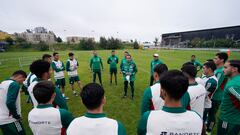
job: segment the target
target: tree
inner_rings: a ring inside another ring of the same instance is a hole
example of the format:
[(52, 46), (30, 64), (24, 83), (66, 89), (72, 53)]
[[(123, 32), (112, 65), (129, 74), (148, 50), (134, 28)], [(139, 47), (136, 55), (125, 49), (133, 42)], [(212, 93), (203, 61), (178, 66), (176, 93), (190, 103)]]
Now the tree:
[(106, 49), (107, 49), (108, 44), (108, 40), (104, 37), (100, 37), (100, 39), (99, 44), (101, 48)]
[(14, 41), (10, 36), (5, 39), (5, 40), (9, 45), (13, 45), (14, 43)]
[(79, 44), (80, 47), (78, 48), (81, 48), (85, 50), (94, 50), (96, 45), (96, 43), (91, 39), (82, 39)]
[(159, 39), (158, 39), (156, 36), (154, 41), (153, 41), (155, 46), (159, 45), (158, 44)]
[(61, 37), (57, 37), (56, 40), (58, 43), (61, 43), (62, 41)]
[(135, 49), (139, 49), (139, 45), (136, 39), (133, 44), (133, 48)]

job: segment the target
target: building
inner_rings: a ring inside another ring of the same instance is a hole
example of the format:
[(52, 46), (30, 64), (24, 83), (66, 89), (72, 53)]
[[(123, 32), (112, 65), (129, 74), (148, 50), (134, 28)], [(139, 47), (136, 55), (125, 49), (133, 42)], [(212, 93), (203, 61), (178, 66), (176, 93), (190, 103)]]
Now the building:
[(184, 47), (194, 39), (198, 38), (199, 39), (207, 40), (216, 39), (231, 39), (235, 41), (236, 41), (240, 40), (240, 26), (233, 26), (229, 27), (225, 27), (219, 28), (207, 29), (191, 31), (180, 32), (172, 33), (162, 34), (162, 37), (161, 46), (166, 47)]
[(94, 37), (83, 37), (73, 36), (69, 36), (71, 37), (67, 37), (67, 43), (73, 44), (77, 44), (80, 43), (81, 40), (90, 40), (88, 39), (95, 41)]
[(13, 35), (16, 39), (17, 37), (25, 39), (26, 41), (31, 43), (36, 44), (42, 41), (43, 42), (48, 43), (46, 44), (51, 44), (56, 43), (55, 36), (55, 35), (52, 31), (48, 31), (43, 27), (38, 27), (34, 28), (34, 30), (30, 30), (28, 28), (25, 32), (19, 33), (14, 33)]

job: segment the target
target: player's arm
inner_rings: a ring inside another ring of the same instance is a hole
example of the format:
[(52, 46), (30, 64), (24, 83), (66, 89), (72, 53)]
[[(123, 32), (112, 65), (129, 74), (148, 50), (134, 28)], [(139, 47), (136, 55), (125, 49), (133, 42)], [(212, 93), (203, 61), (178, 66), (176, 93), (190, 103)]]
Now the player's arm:
[(20, 88), (19, 84), (16, 83), (16, 82), (12, 82), (14, 83), (11, 83), (8, 89), (6, 104), (7, 107), (11, 115), (16, 119), (20, 119), (20, 115), (17, 113), (16, 102), (19, 92)]
[(54, 100), (54, 104), (55, 104), (60, 108), (68, 110), (68, 108), (65, 100), (62, 95), (61, 91), (56, 87), (55, 90), (56, 95)]
[(238, 108), (240, 112), (239, 104), (240, 100), (240, 87), (238, 86), (232, 86), (234, 87), (229, 87), (228, 90), (230, 94), (230, 96), (234, 106)]
[(110, 64), (110, 56), (107, 61), (107, 64)]
[(62, 71), (66, 70), (65, 69), (65, 66), (63, 62), (62, 63)]
[(202, 69), (203, 65), (201, 63), (197, 61), (197, 64), (199, 67), (198, 71)]
[(145, 88), (144, 94), (142, 98), (141, 111), (141, 115), (142, 115), (146, 112), (151, 110), (151, 104), (152, 106), (151, 99), (151, 92), (150, 87), (146, 89)]
[(116, 62), (118, 65), (119, 60), (117, 56), (116, 58)]
[(207, 91), (207, 92), (211, 93), (215, 91), (217, 87), (217, 82), (215, 80), (211, 79), (210, 79), (206, 82), (205, 87)]
[(135, 67), (134, 65), (134, 73), (135, 75), (138, 71), (137, 66), (134, 62)]
[(123, 70), (123, 60), (121, 60), (120, 67), (121, 73)]
[(103, 71), (103, 66), (102, 59), (100, 57), (100, 63)]
[(55, 64), (54, 62), (51, 63), (52, 69), (56, 72), (60, 72), (61, 70), (62, 69), (58, 69)]
[(185, 93), (182, 97), (180, 101), (181, 101), (182, 107), (188, 110), (190, 110), (190, 96), (188, 92), (185, 92)]
[(140, 135), (146, 135), (147, 129), (147, 124), (148, 118), (150, 114), (150, 111), (146, 112), (142, 115), (142, 116), (139, 122), (137, 129), (137, 134)]
[(93, 59), (92, 60), (91, 58), (90, 63), (89, 65), (91, 71), (92, 69)]
[(70, 68), (70, 63), (71, 62), (67, 61), (66, 66), (66, 71), (71, 71)]
[(64, 109), (59, 109), (61, 118), (61, 122), (63, 126), (63, 128), (67, 129), (70, 124), (74, 118), (72, 114), (68, 111)]
[(118, 121), (117, 124), (118, 122), (118, 135), (126, 135), (126, 130), (122, 123)]

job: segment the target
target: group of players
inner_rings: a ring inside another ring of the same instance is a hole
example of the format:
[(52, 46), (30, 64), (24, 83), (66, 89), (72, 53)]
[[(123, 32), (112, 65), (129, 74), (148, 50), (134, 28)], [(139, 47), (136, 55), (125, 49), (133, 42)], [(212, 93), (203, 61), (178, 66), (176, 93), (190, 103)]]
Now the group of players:
[[(141, 117), (137, 129), (137, 134), (142, 135), (148, 134), (157, 135), (190, 135), (211, 134), (216, 121), (216, 116), (219, 109), (220, 117), (218, 121), (217, 132), (218, 135), (237, 135), (240, 131), (240, 60), (228, 60), (228, 55), (222, 52), (216, 54), (215, 58), (207, 60), (203, 65), (197, 61), (195, 55), (192, 55), (191, 61), (183, 64), (181, 70), (168, 70), (168, 66), (160, 60), (158, 54), (154, 54), (151, 63), (150, 87), (146, 88), (143, 95), (141, 110)], [(10, 78), (0, 83), (0, 128), (4, 135), (24, 135), (25, 131), (22, 125), (20, 99), (20, 84), (24, 84), (23, 90), (29, 94), (29, 102), (33, 103), (33, 108), (28, 115), (28, 121), (33, 134), (38, 135), (68, 134), (69, 135), (125, 135), (126, 131), (122, 123), (116, 120), (108, 118), (103, 112), (103, 108), (106, 101), (104, 94), (105, 92), (102, 86), (101, 71), (103, 68), (102, 59), (98, 56), (95, 50), (90, 61), (90, 69), (93, 74), (93, 83), (89, 83), (82, 87), (77, 71), (79, 65), (73, 53), (69, 53), (69, 58), (66, 63), (66, 69), (74, 96), (78, 95), (74, 88), (74, 82), (77, 82), (80, 90), (80, 95), (83, 103), (87, 109), (87, 113), (82, 116), (75, 119), (69, 111), (66, 102), (69, 98), (64, 94), (65, 80), (64, 74), (65, 68), (63, 62), (59, 60), (59, 53), (53, 53), (53, 60), (51, 60), (51, 55), (46, 54), (42, 56), (42, 60), (36, 60), (30, 66), (31, 73), (28, 76), (24, 71), (20, 70), (14, 72)], [(120, 71), (123, 75), (124, 81), (124, 91), (123, 98), (127, 97), (128, 83), (131, 87), (131, 99), (134, 100), (134, 87), (135, 75), (137, 72), (137, 67), (128, 52), (124, 52), (124, 57), (120, 64)], [(115, 83), (117, 86), (117, 70), (118, 58), (113, 50), (107, 62), (110, 66), (110, 84), (112, 84), (112, 74), (115, 78)], [(50, 80), (52, 70), (54, 71), (55, 85)], [(203, 76), (197, 78), (197, 72), (202, 69)], [(95, 83), (97, 74), (101, 85)]]

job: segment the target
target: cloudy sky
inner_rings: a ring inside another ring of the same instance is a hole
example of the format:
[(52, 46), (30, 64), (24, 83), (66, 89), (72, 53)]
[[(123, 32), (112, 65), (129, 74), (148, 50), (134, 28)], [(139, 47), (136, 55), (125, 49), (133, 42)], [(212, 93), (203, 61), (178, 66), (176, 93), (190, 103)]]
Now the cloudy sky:
[(37, 26), (42, 26), (50, 30), (54, 31), (57, 36), (61, 36), (63, 38), (67, 36), (93, 36), (97, 38), (100, 36), (110, 37), (111, 36), (123, 39), (124, 40), (136, 39), (142, 41), (153, 41), (155, 37), (159, 37), (164, 33), (211, 28), (238, 25), (240, 25), (240, 0), (1, 0), (0, 5), (0, 29), (9, 33), (22, 32), (29, 28), (31, 29)]

